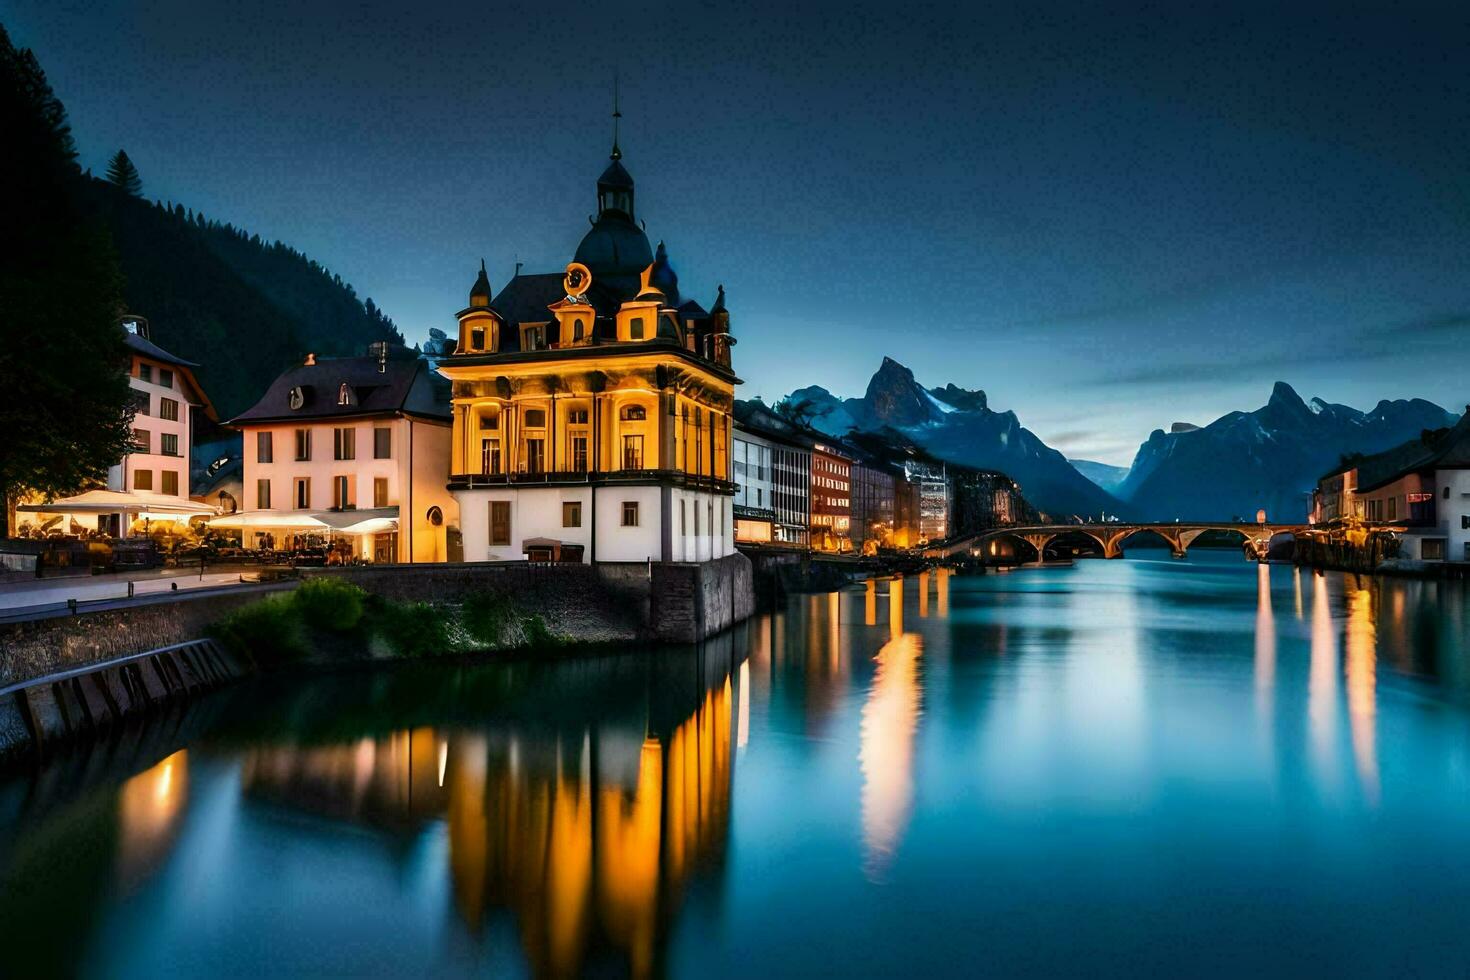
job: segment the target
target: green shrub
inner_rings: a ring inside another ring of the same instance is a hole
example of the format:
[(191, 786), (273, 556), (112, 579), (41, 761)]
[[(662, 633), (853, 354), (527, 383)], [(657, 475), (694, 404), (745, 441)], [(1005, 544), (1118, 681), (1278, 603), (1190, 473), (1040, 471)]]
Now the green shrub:
[(356, 626), (363, 617), (365, 592), (360, 588), (343, 580), (327, 577), (315, 577), (305, 580), (294, 593), (295, 602), (306, 622), (315, 628), (344, 633)]
[(394, 651), (403, 656), (423, 656), (444, 652), (449, 646), (448, 624), (442, 611), (427, 602), (405, 604), (383, 603), (373, 617), (375, 629)]
[(495, 647), (505, 644), (507, 631), (516, 622), (516, 610), (514, 604), (505, 596), (493, 593), (477, 593), (464, 601), (461, 611), (461, 621), (467, 631), (476, 642), (485, 647)]
[(247, 605), (226, 616), (215, 628), (216, 635), (243, 651), (258, 662), (266, 665), (294, 661), (306, 656), (309, 649), (301, 613), (290, 595), (271, 595), (258, 602)]
[(522, 620), (522, 629), (526, 646), (532, 649), (550, 649), (564, 645), (564, 639), (551, 631), (542, 617), (538, 614), (533, 614)]

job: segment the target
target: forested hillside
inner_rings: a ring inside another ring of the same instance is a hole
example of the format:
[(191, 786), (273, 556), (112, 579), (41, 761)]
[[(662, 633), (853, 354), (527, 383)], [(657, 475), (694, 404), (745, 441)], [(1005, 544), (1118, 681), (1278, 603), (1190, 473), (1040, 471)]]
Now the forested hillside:
[(175, 205), (151, 202), (131, 195), (111, 183), (96, 179), (86, 182), (86, 202), (109, 232), (125, 282), (124, 293), (128, 311), (149, 318), (153, 340), (169, 352), (199, 363), (198, 377), (224, 419), (251, 406), (280, 371), (309, 351), (324, 354), (360, 353), (369, 342), (385, 339), (402, 342), (395, 325), (368, 300), (360, 300), (351, 285), (296, 250)]

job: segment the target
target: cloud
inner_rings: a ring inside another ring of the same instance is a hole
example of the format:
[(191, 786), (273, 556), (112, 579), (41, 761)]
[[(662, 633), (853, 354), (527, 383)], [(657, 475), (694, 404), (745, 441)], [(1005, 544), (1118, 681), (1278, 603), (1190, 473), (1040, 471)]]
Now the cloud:
[(1418, 333), (1437, 334), (1453, 332), (1464, 329), (1470, 329), (1470, 311), (1460, 312), (1430, 313), (1394, 323), (1381, 326), (1376, 332), (1383, 334), (1406, 333)]
[[(1437, 349), (1455, 347), (1459, 330), (1470, 329), (1470, 313), (1432, 313), (1333, 334), (1315, 335), (1298, 346), (1239, 356), (1226, 348), (1216, 353), (1203, 353), (1183, 361), (1138, 363), (1124, 369), (1099, 373), (1089, 382), (1090, 386), (1175, 384), (1196, 379), (1247, 381), (1266, 377), (1279, 378), (1308, 366), (1356, 364), (1365, 365), (1422, 358)], [(1401, 341), (1405, 334), (1417, 337), (1411, 349)]]

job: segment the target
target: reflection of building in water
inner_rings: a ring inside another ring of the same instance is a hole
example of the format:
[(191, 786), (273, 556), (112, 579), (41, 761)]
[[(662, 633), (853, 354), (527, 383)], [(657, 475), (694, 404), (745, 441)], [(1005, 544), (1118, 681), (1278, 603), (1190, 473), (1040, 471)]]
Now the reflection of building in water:
[(312, 748), (279, 747), (252, 753), (242, 776), (248, 795), (289, 803), (327, 816), (405, 830), (441, 816), (447, 818), (450, 870), (457, 913), (474, 933), (500, 908), (513, 915), (528, 963), (536, 975), (559, 976), (606, 969), (642, 976), (658, 972), (661, 937), (687, 886), (699, 873), (722, 867), (729, 816), (737, 681), (727, 671), (697, 686), (705, 691), (681, 719), (671, 703), (690, 699), (654, 685), (647, 710), (637, 721), (607, 721), (569, 730), (456, 732), (415, 729), (347, 745)]
[(188, 751), (179, 750), (148, 769), (128, 779), (118, 791), (118, 829), (117, 876), (125, 887), (130, 887), (158, 867), (171, 849), (177, 836), (188, 799)]
[(1346, 579), (1347, 585), (1347, 616), (1345, 646), (1345, 668), (1348, 716), (1355, 762), (1362, 791), (1370, 803), (1377, 803), (1379, 782), (1376, 748), (1376, 634), (1373, 592), (1368, 588), (1356, 586)]
[(876, 656), (877, 668), (862, 713), (859, 759), (864, 779), (862, 794), (862, 822), (867, 855), (866, 867), (869, 875), (882, 875), (893, 855), (909, 819), (913, 800), (914, 741), (922, 706), (919, 660), (922, 650), (917, 634), (902, 634), (886, 643)]
[(1330, 610), (1326, 577), (1319, 572), (1313, 578), (1309, 677), (1308, 682), (1308, 711), (1312, 756), (1319, 767), (1322, 780), (1330, 783), (1332, 776), (1333, 746), (1336, 735), (1338, 666), (1336, 636)]

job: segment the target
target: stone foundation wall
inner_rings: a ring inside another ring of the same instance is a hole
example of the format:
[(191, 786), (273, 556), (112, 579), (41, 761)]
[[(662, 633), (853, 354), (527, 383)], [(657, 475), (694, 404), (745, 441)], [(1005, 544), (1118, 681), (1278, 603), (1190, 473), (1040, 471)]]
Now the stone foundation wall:
[[(751, 567), (746, 557), (738, 554), (705, 564), (669, 564), (531, 565), (525, 562), (391, 566), (301, 570), (304, 577), (329, 576), (345, 578), (369, 592), (397, 601), (459, 602), (471, 594), (495, 593), (508, 597), (524, 612), (540, 614), (552, 632), (585, 643), (693, 643), (704, 639), (748, 617), (754, 610)], [(225, 615), (272, 592), (295, 588), (295, 582), (144, 597), (122, 607), (0, 625), (0, 686), (201, 638)]]
[(0, 687), (65, 670), (204, 638), (208, 627), (239, 607), (257, 601), (268, 593), (296, 587), (294, 582), (224, 590), (194, 591), (140, 598), (125, 607), (69, 615), (60, 614), (44, 619), (0, 625)]

